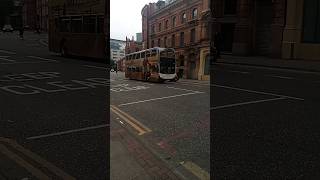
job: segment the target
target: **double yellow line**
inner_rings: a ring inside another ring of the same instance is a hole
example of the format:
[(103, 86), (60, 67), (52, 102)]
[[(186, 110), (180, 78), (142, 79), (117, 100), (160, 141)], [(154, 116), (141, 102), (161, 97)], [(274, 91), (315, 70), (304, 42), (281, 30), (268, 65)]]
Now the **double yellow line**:
[(134, 118), (128, 114), (124, 112), (115, 106), (113, 105), (111, 105), (110, 108), (112, 112), (116, 114), (121, 118), (127, 123), (133, 127), (134, 129), (138, 131), (138, 135), (142, 135), (146, 133), (153, 131), (147, 127)]
[[(62, 179), (71, 180), (75, 180), (75, 178), (66, 173), (49, 162), (43, 159), (39, 156), (21, 146), (14, 141), (10, 139), (0, 137), (0, 154), (2, 154), (14, 161), (16, 164), (22, 167), (32, 174), (34, 176), (39, 179), (47, 180), (54, 179), (49, 175), (40, 169), (46, 169), (56, 176)], [(22, 157), (24, 157), (32, 159), (28, 161)], [(13, 149), (14, 151), (10, 150)], [(37, 167), (34, 166), (37, 165)], [(37, 168), (40, 167), (42, 168)]]

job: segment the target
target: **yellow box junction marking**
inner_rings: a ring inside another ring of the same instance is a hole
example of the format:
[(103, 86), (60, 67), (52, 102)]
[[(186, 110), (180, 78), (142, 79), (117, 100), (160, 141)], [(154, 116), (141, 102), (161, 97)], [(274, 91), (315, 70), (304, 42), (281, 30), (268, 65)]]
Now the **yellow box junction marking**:
[(210, 176), (209, 173), (204, 170), (197, 165), (189, 161), (185, 162), (184, 161), (179, 163), (191, 172), (197, 177), (201, 180), (210, 180)]
[(138, 135), (142, 135), (146, 133), (153, 131), (147, 127), (131, 116), (118, 108), (113, 105), (110, 106), (111, 111), (118, 115), (121, 118), (130, 125), (136, 130), (138, 131)]
[[(14, 141), (6, 138), (1, 138), (0, 136), (0, 143), (3, 142), (7, 143), (7, 144), (13, 148), (34, 161), (54, 174), (62, 179), (71, 180), (75, 180), (77, 179), (73, 177), (63, 171), (49, 162), (41, 158), (41, 157), (34, 153), (26, 149)], [(36, 177), (40, 179), (45, 179), (43, 180), (49, 179), (53, 179), (51, 178), (50, 178), (38, 169), (33, 166), (29, 163), (24, 160), (16, 154), (8, 150), (4, 145), (0, 144), (0, 151), (11, 159), (13, 160), (19, 165), (23, 167)]]

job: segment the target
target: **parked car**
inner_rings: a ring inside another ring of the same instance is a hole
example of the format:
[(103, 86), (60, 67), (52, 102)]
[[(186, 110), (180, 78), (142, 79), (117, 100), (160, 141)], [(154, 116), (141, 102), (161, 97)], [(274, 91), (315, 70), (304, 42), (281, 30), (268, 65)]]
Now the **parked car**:
[(3, 32), (13, 32), (14, 30), (11, 25), (7, 24), (8, 25), (4, 25), (4, 27), (2, 29)]

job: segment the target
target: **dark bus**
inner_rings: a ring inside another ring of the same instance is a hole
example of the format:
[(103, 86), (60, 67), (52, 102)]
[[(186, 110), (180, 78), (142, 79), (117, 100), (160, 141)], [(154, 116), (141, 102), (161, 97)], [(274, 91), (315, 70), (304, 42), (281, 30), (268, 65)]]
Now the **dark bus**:
[(85, 3), (77, 4), (73, 0), (73, 3), (64, 3), (64, 1), (59, 1), (51, 0), (49, 3), (49, 31), (48, 35), (49, 41), (49, 50), (53, 52), (59, 53), (64, 56), (73, 55), (73, 56), (86, 57), (98, 59), (106, 59), (106, 41), (107, 43), (106, 34), (106, 20), (105, 1), (103, 0)]

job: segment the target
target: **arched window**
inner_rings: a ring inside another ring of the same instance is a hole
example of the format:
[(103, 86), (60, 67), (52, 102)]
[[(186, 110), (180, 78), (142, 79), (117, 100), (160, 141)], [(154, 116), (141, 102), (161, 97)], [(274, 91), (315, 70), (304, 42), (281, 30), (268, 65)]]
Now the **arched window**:
[(175, 27), (176, 25), (176, 19), (175, 15), (172, 19), (172, 27)]
[(159, 33), (162, 29), (162, 25), (163, 24), (159, 23)]
[(168, 20), (166, 20), (165, 23), (165, 29), (168, 29)]
[(204, 75), (210, 75), (210, 55), (208, 55), (210, 54), (206, 55), (205, 62), (204, 71)]
[(192, 19), (196, 19), (198, 15), (198, 13), (197, 8), (194, 8), (192, 12)]
[(183, 13), (181, 17), (181, 22), (182, 24), (186, 22), (187, 16), (186, 18), (186, 13)]

